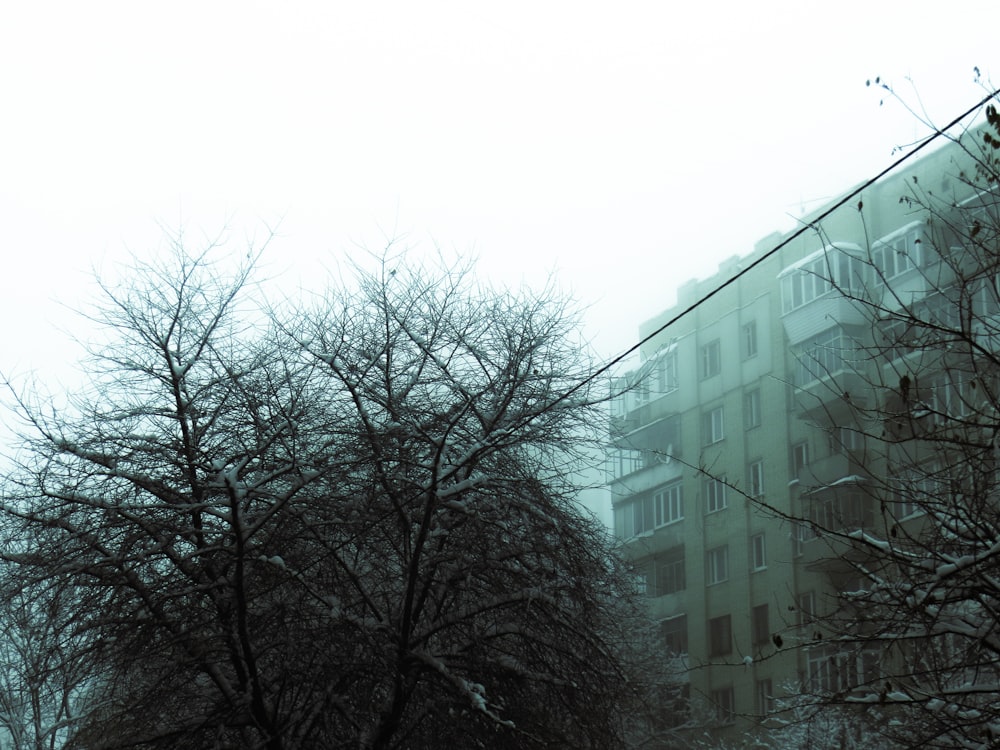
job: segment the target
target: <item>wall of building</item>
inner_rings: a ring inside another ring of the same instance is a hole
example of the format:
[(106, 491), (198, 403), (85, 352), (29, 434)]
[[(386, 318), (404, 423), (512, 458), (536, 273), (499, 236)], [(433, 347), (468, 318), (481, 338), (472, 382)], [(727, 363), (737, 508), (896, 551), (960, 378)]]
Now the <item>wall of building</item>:
[[(648, 390), (624, 395), (617, 406), (614, 443), (620, 455), (608, 473), (617, 529), (646, 584), (652, 615), (664, 622), (666, 643), (685, 645), (695, 720), (720, 703), (740, 718), (765, 715), (770, 697), (809, 677), (808, 653), (791, 647), (808, 634), (809, 607), (826, 608), (834, 586), (825, 558), (832, 552), (784, 517), (797, 515), (824, 483), (843, 482), (878, 464), (859, 460), (845, 399), (871, 399), (870, 387), (845, 372), (807, 385), (795, 385), (810, 336), (838, 323), (850, 328), (852, 311), (836, 293), (791, 313), (782, 304), (781, 274), (828, 245), (857, 248), (868, 262), (875, 242), (921, 217), (906, 197), (926, 185), (958, 202), (969, 193), (957, 175), (954, 149), (942, 149), (870, 188), (799, 237), (773, 235), (761, 241), (749, 254), (724, 261), (715, 277), (681, 285), (676, 305), (639, 326), (645, 370), (623, 378), (622, 385), (651, 370)], [(745, 733), (752, 720), (721, 721), (721, 732)], [(757, 260), (761, 264), (706, 300), (701, 299)], [(803, 219), (803, 225), (813, 224), (826, 207)], [(677, 559), (683, 549), (683, 585), (679, 580)], [(714, 481), (725, 477), (725, 500)], [(687, 624), (684, 637), (676, 635), (681, 622)], [(695, 309), (667, 325), (695, 302)]]

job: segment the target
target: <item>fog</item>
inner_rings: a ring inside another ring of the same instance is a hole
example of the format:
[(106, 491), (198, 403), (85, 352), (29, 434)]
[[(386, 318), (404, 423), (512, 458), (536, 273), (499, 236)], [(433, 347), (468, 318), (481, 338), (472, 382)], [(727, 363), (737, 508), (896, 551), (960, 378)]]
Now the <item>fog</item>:
[[(792, 3), (673, 8), (661, 4), (513, 3), (491, 6), (456, 3), (194, 3), (150, 4), (42, 2), (7, 8), (0, 26), (0, 88), (5, 114), (0, 126), (0, 202), (6, 270), (0, 284), (6, 334), (0, 372), (67, 377), (67, 333), (86, 339), (80, 318), (69, 312), (93, 293), (92, 276), (130, 256), (149, 258), (164, 248), (163, 228), (182, 229), (193, 248), (218, 238), (239, 255), (275, 231), (264, 257), (266, 272), (293, 295), (392, 241), (418, 255), (476, 256), (484, 279), (507, 285), (555, 283), (587, 307), (585, 336), (604, 358), (633, 344), (639, 323), (672, 303), (676, 286), (713, 272), (721, 259), (746, 252), (768, 232), (793, 226), (797, 215), (885, 167), (894, 151), (928, 132), (920, 117), (942, 123), (983, 95), (996, 55), (991, 34), (1000, 13), (991, 3), (960, 3), (944, 15), (931, 3), (841, 3), (821, 11)], [(914, 113), (878, 86), (864, 86), (876, 76), (892, 84)]]

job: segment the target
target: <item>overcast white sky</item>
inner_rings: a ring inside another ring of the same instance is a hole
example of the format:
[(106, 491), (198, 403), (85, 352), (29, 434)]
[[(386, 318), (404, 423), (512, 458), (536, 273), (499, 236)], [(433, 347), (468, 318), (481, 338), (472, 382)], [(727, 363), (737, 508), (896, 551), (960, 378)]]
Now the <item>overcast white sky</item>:
[(767, 232), (790, 227), (795, 213), (862, 180), (888, 163), (893, 147), (925, 132), (910, 115), (863, 84), (880, 75), (915, 98), (905, 79), (911, 76), (929, 113), (942, 123), (983, 95), (972, 82), (974, 65), (1000, 84), (1000, 2), (614, 2), (229, 2), (47, 2), (5, 2), (0, 13), (0, 311), (4, 334), (0, 372), (52, 368), (73, 353), (51, 324), (72, 325), (57, 305), (89, 294), (87, 271), (130, 250), (142, 255), (158, 251), (160, 224), (186, 227), (192, 241), (229, 223), (233, 253), (245, 252), (245, 238), (280, 220), (280, 234), (268, 254), (292, 284), (394, 235), (421, 253), (434, 249), (479, 255), (482, 274), (504, 283), (540, 283), (549, 272), (592, 308), (587, 331), (603, 354), (611, 354), (634, 342), (638, 323), (672, 303), (674, 289), (690, 277), (709, 275), (723, 257), (747, 252)]

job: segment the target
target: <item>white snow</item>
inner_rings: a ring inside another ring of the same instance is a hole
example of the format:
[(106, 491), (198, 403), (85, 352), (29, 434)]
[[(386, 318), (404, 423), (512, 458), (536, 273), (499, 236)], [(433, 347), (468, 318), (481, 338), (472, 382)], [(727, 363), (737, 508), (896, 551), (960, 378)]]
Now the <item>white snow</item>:
[(286, 565), (282, 557), (277, 555), (269, 557), (262, 555), (257, 559), (259, 560), (275, 566), (282, 569), (286, 569)]
[(477, 473), (465, 479), (456, 483), (437, 490), (437, 495), (439, 499), (443, 499), (448, 498), (474, 488), (482, 483), (486, 478), (485, 474)]

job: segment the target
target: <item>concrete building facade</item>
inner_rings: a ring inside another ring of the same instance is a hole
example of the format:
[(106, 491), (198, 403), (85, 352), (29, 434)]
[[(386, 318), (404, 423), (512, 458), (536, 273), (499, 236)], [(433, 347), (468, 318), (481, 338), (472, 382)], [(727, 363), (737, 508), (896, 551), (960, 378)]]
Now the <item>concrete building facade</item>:
[(962, 206), (977, 194), (962, 176), (962, 153), (949, 145), (869, 187), (820, 221), (829, 205), (801, 219), (808, 232), (764, 237), (749, 254), (724, 260), (715, 276), (679, 287), (676, 305), (640, 325), (641, 365), (615, 384), (623, 392), (613, 401), (608, 473), (616, 529), (660, 625), (664, 644), (687, 668), (681, 679), (689, 682), (687, 720), (726, 735), (744, 734), (774, 710), (775, 703), (804, 684), (835, 687), (841, 675), (877, 670), (878, 653), (851, 654), (852, 665), (838, 665), (839, 655), (826, 646), (793, 647), (813, 639), (812, 622), (851, 581), (830, 547), (795, 517), (862, 526), (879, 522), (871, 493), (860, 491), (867, 477), (887, 471), (886, 452), (874, 444), (872, 424), (859, 424), (857, 403), (876, 404), (882, 396), (872, 384), (899, 376), (890, 363), (869, 356), (880, 325), (850, 294), (884, 294), (883, 305), (929, 299), (947, 280), (933, 276), (930, 249), (943, 243), (932, 239), (927, 214), (908, 198), (917, 185)]

